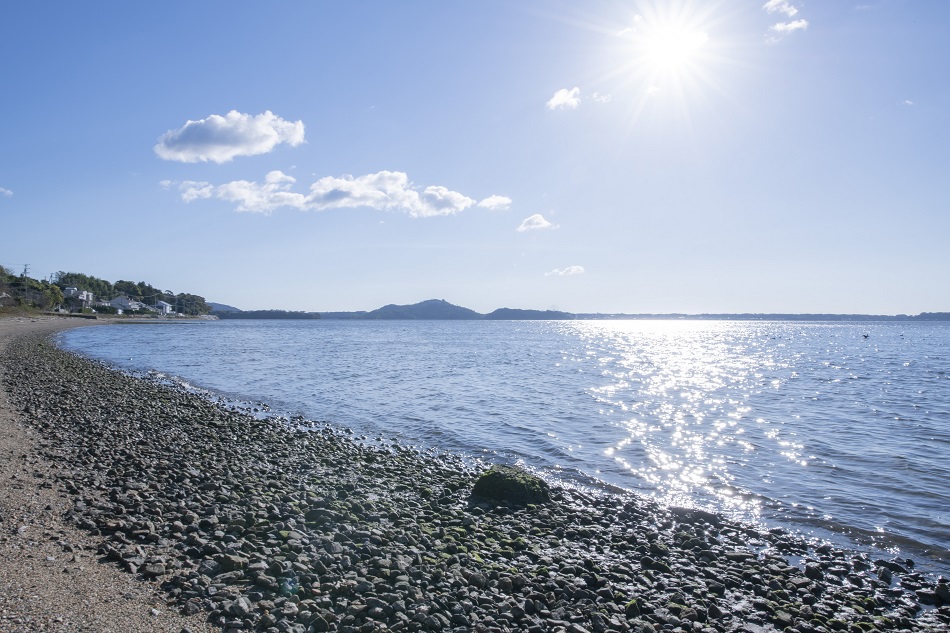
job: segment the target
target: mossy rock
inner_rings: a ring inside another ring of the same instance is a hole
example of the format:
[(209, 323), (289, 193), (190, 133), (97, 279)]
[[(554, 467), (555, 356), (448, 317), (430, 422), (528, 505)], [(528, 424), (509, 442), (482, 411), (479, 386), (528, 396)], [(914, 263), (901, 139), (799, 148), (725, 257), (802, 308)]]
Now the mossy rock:
[(517, 467), (496, 465), (480, 476), (474, 485), (473, 492), (475, 496), (498, 501), (505, 501), (514, 505), (542, 504), (550, 501), (550, 490), (547, 484), (539, 478)]

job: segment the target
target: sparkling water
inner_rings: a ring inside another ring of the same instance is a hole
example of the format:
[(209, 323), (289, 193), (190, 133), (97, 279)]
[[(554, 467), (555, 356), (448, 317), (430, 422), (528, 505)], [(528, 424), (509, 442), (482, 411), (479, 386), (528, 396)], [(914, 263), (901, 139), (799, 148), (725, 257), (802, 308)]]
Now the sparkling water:
[(499, 461), (518, 462), (570, 485), (632, 490), (674, 504), (709, 508), (732, 516), (912, 555), (943, 572), (950, 565), (950, 324), (909, 322), (639, 321), (321, 321), (227, 321), (161, 325), (121, 325), (70, 330), (62, 334), (63, 346), (130, 370), (155, 370), (233, 399), (267, 403), (274, 412), (333, 422), (362, 433)]

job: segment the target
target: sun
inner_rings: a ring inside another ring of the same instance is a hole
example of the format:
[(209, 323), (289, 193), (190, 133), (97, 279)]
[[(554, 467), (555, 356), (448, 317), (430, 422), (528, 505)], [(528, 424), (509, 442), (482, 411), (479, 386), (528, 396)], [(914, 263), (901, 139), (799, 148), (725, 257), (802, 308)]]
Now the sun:
[(685, 25), (670, 24), (657, 26), (644, 32), (639, 43), (640, 53), (643, 57), (643, 62), (656, 73), (663, 73), (680, 71), (687, 67), (692, 66), (702, 61), (703, 49), (709, 40), (709, 36), (704, 31)]
[(717, 63), (716, 43), (709, 34), (714, 25), (708, 6), (700, 6), (688, 1), (642, 4), (641, 9), (619, 34), (623, 43), (620, 49), (623, 71), (631, 81), (640, 86), (644, 95), (650, 98), (664, 94), (674, 94), (684, 98), (688, 95), (697, 93), (714, 81), (713, 77)]

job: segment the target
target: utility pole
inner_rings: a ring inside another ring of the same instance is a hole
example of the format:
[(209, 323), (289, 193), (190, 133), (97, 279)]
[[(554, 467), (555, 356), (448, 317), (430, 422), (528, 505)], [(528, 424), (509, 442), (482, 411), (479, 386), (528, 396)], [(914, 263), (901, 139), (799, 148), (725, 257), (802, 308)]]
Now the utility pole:
[(19, 297), (21, 304), (28, 295), (28, 289), (26, 280), (29, 269), (29, 264), (24, 264), (23, 272), (21, 274), (19, 289)]

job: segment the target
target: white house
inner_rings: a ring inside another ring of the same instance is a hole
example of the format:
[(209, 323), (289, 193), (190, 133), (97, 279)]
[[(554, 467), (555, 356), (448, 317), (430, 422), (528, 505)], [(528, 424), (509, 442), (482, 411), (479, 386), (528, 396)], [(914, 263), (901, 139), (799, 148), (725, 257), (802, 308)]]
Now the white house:
[(63, 294), (65, 298), (73, 298), (80, 302), (84, 308), (89, 307), (94, 303), (94, 294), (89, 291), (81, 291), (74, 287), (69, 287), (63, 290)]
[(149, 308), (144, 303), (130, 299), (124, 296), (120, 296), (113, 299), (108, 304), (123, 311), (140, 310)]
[(169, 315), (174, 313), (174, 306), (164, 301), (158, 301), (154, 306), (158, 311), (160, 315), (165, 316)]

